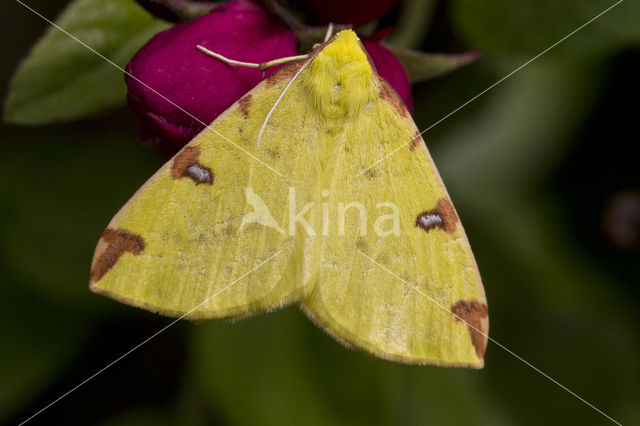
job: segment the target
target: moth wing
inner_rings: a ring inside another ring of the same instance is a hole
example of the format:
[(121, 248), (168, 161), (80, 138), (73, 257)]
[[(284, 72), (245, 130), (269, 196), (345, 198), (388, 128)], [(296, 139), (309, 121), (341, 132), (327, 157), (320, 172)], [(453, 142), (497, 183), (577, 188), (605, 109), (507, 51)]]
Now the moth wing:
[[(336, 157), (335, 175), (330, 188), (329, 211), (338, 212), (336, 238), (324, 238), (319, 246), (318, 283), (301, 304), (304, 311), (339, 340), (380, 357), (399, 362), (482, 368), (488, 328), (487, 304), (478, 270), (466, 236), (440, 177), (421, 137), (392, 154), (394, 148), (418, 135), (416, 127), (401, 101), (387, 83), (380, 79), (380, 98), (357, 119), (349, 122), (345, 128)], [(357, 205), (346, 207), (350, 202), (361, 203), (366, 215), (367, 227), (363, 236), (361, 211)], [(397, 209), (398, 229), (394, 230), (393, 209)], [(340, 230), (341, 203), (345, 226)], [(384, 161), (374, 164), (388, 155)]]
[[(281, 113), (291, 117), (289, 126), (268, 132), (262, 139), (259, 151), (256, 146), (259, 130), (266, 116), (299, 64), (293, 64), (270, 76), (214, 121), (209, 129), (204, 130), (148, 180), (112, 220), (97, 245), (92, 265), (90, 289), (122, 302), (170, 316), (188, 315), (192, 319), (237, 317), (275, 308), (298, 299), (310, 281), (304, 272), (309, 266), (301, 254), (305, 244), (305, 235), (290, 236), (285, 228), (288, 202), (287, 179), (293, 179), (304, 188), (312, 168), (305, 163), (310, 146), (301, 142), (309, 138), (313, 115), (306, 114), (304, 102), (290, 102), (279, 107)], [(294, 100), (301, 98), (295, 93), (300, 88), (295, 84), (289, 89)], [(298, 202), (306, 202), (301, 194)]]

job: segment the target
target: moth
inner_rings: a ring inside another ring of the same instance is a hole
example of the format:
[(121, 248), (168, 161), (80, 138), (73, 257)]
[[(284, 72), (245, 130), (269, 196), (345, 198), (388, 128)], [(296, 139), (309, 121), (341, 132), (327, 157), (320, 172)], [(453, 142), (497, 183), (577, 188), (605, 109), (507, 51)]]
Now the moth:
[(402, 363), (482, 368), (488, 332), (487, 303), (479, 272), (461, 223), (424, 142), (404, 104), (392, 88), (377, 73), (354, 32), (347, 29), (314, 49), (308, 56), (279, 69), (229, 108), (153, 175), (111, 221), (97, 244), (91, 269), (90, 289), (119, 301), (165, 315), (196, 320), (241, 318), (296, 303), (312, 320), (340, 342), (381, 358)]

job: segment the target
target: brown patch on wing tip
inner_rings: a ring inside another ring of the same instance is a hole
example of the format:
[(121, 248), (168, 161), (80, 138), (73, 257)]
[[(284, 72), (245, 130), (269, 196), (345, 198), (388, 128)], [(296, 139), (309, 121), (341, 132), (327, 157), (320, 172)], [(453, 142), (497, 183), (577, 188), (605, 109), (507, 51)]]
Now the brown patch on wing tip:
[(92, 266), (90, 280), (90, 284), (93, 284), (101, 279), (117, 262), (123, 253), (128, 252), (138, 256), (144, 250), (145, 244), (142, 237), (122, 229), (107, 228), (100, 238), (95, 257)]
[(266, 88), (269, 88), (284, 80), (287, 80), (292, 78), (303, 64), (304, 64), (305, 60), (300, 60), (284, 66), (269, 76), (265, 80)]
[(444, 221), (444, 230), (449, 233), (453, 233), (455, 230), (459, 219), (453, 205), (449, 199), (443, 198), (437, 202), (436, 209), (440, 214)]
[(451, 201), (445, 198), (438, 199), (435, 209), (425, 211), (419, 214), (416, 219), (415, 226), (419, 227), (427, 231), (437, 228), (441, 229), (448, 233), (453, 233), (456, 229), (458, 221), (458, 217), (452, 204)]
[(170, 172), (173, 179), (178, 179), (185, 177), (192, 179), (197, 184), (205, 184), (213, 185), (214, 175), (210, 168), (205, 166), (198, 161), (200, 150), (199, 146), (188, 146), (184, 148), (174, 157)]
[(247, 94), (238, 101), (240, 111), (246, 116), (247, 116), (249, 112), (249, 108), (252, 102), (252, 96), (251, 94)]
[(467, 325), (472, 344), (479, 359), (483, 361), (487, 342), (488, 309), (486, 304), (472, 300), (460, 300), (451, 306), (451, 311), (456, 317), (456, 321), (464, 321)]
[(416, 130), (416, 133), (410, 143), (410, 150), (413, 151), (422, 143), (424, 144), (424, 142), (422, 137)]
[(171, 168), (171, 177), (174, 179), (178, 179), (182, 177), (189, 166), (196, 163), (200, 154), (200, 148), (197, 146), (187, 146), (180, 151), (173, 160)]
[(379, 93), (381, 98), (391, 104), (396, 110), (400, 116), (405, 117), (411, 116), (403, 102), (399, 96), (391, 86), (382, 78), (378, 76), (379, 88)]

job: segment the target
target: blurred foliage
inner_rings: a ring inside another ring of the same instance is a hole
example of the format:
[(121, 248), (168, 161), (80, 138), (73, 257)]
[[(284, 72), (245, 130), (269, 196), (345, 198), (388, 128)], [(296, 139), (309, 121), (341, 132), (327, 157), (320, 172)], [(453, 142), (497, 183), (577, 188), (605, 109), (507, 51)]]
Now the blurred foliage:
[(48, 301), (43, 297), (35, 297), (19, 290), (24, 283), (14, 279), (5, 271), (0, 271), (2, 282), (2, 296), (0, 300), (0, 334), (4, 343), (0, 356), (0, 375), (3, 379), (0, 385), (0, 421), (5, 421), (21, 406), (37, 397), (40, 392), (52, 382), (59, 379), (64, 369), (68, 367), (86, 332), (83, 324), (66, 315), (63, 309)]
[(482, 2), (471, 0), (458, 0), (453, 3), (453, 21), (467, 40), (472, 40), (474, 45), (483, 50), (505, 54), (524, 54), (532, 56), (556, 42), (609, 8), (619, 3), (599, 19), (594, 20), (580, 36), (570, 38), (553, 50), (551, 56), (574, 57), (589, 57), (610, 52), (620, 48), (635, 45), (640, 41), (640, 27), (637, 22), (640, 15), (640, 3), (632, 1), (605, 0), (565, 1), (560, 2), (552, 0), (522, 1), (512, 4), (499, 0), (486, 0)]
[[(504, 418), (501, 408), (494, 400), (487, 381), (470, 371), (399, 365), (372, 358), (364, 354), (348, 350), (336, 343), (313, 324), (294, 306), (283, 311), (233, 324), (208, 324), (194, 329), (195, 359), (194, 367), (200, 384), (211, 404), (218, 405), (229, 424), (248, 425), (263, 424), (268, 425), (291, 424), (319, 425), (422, 424), (429, 422), (436, 424), (481, 424), (490, 418), (498, 425)], [(459, 404), (467, 407), (463, 410), (442, 410), (442, 407), (452, 407)]]
[[(3, 155), (0, 159), (2, 202), (7, 204), (2, 212), (0, 254), (11, 272), (25, 280), (24, 284), (51, 300), (69, 307), (92, 309), (96, 298), (86, 292), (78, 292), (77, 284), (85, 281), (95, 243), (95, 236), (100, 235), (113, 213), (113, 205), (122, 204), (129, 196), (156, 168), (158, 157), (148, 152), (140, 152), (130, 128), (111, 129), (109, 123), (86, 122), (81, 125), (50, 128), (45, 131), (14, 130), (8, 139), (3, 141)], [(62, 134), (65, 140), (56, 140)], [(127, 190), (116, 191), (124, 186)]]
[[(126, 90), (122, 83), (122, 73), (95, 53), (52, 25), (22, 63), (11, 84), (11, 90), (6, 102), (4, 116), (6, 121), (17, 124), (42, 124), (81, 118), (124, 103)], [(131, 0), (74, 0), (55, 23), (116, 64), (123, 68), (137, 50), (156, 33), (169, 26), (155, 19)]]
[[(625, 425), (640, 420), (640, 354), (638, 252), (615, 247), (601, 236), (601, 222), (606, 198), (623, 189), (640, 189), (633, 147), (637, 138), (633, 110), (627, 110), (622, 100), (640, 97), (640, 52), (632, 18), (637, 5), (627, 0), (568, 41), (424, 134), (468, 232), (484, 281), (490, 306), (492, 337)], [(162, 425), (381, 424), (408, 425), (608, 424), (606, 419), (491, 342), (483, 371), (473, 371), (398, 365), (343, 348), (293, 308), (233, 323), (176, 324), (33, 419), (46, 424)], [(135, 142), (132, 114), (123, 109), (93, 120), (31, 128), (4, 125), (0, 154), (0, 335), (4, 336), (0, 360), (0, 423), (16, 423), (27, 418), (172, 321), (89, 293), (87, 283), (92, 250), (105, 225), (136, 189), (162, 164), (163, 159)], [(421, 46), (428, 51), (484, 51), (481, 60), (448, 76), (415, 86), (416, 123), (423, 130), (613, 3), (596, 1), (555, 3), (454, 0), (423, 11), (434, 20)], [(103, 82), (121, 97), (125, 86), (115, 69)], [(46, 28), (17, 5), (8, 11), (13, 18)], [(77, 116), (76, 104), (59, 100), (59, 118)], [(3, 66), (15, 68), (20, 52)]]

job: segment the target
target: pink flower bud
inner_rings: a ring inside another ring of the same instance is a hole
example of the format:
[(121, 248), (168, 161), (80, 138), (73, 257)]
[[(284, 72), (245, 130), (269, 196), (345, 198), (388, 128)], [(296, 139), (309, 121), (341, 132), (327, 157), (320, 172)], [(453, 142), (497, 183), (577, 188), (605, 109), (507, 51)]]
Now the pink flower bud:
[[(128, 103), (138, 116), (140, 133), (161, 142), (158, 148), (168, 154), (178, 150), (204, 128), (204, 123), (208, 124), (263, 79), (263, 71), (248, 68), (231, 66), (205, 54), (196, 49), (197, 44), (228, 58), (240, 61), (259, 63), (296, 54), (296, 42), (294, 34), (256, 4), (247, 0), (236, 0), (194, 20), (180, 24), (158, 34), (135, 55), (127, 66), (127, 72), (135, 77), (126, 76)], [(264, 75), (274, 72), (277, 68), (270, 68)], [(185, 113), (181, 108), (195, 116), (198, 120)]]
[(412, 99), (411, 84), (405, 69), (395, 55), (381, 44), (372, 40), (362, 40), (362, 43), (375, 66), (377, 71), (395, 90), (404, 102), (409, 112), (412, 112)]
[(304, 0), (314, 19), (315, 23), (323, 25), (331, 22), (339, 24), (351, 24), (357, 27), (371, 21), (377, 20), (383, 16), (397, 4), (401, 3), (404, 0), (379, 0), (375, 1), (361, 0)]

